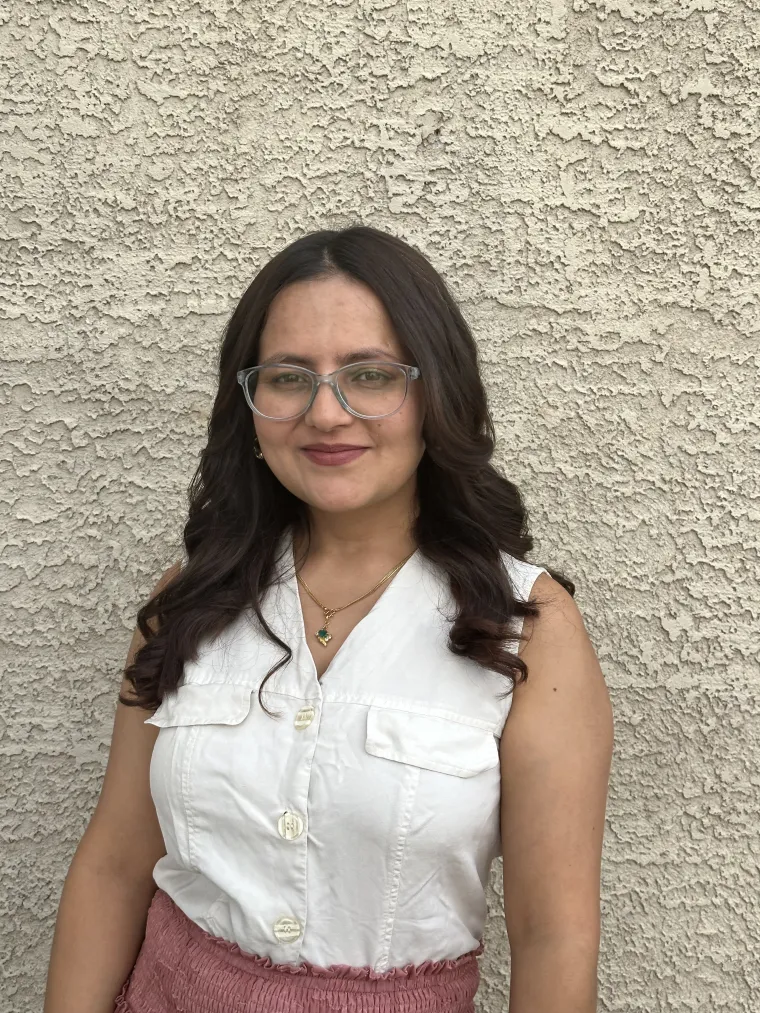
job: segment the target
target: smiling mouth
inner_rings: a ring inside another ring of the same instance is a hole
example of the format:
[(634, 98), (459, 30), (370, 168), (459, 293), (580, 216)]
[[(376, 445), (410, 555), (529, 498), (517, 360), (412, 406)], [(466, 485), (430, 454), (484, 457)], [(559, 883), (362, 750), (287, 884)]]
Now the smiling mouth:
[(302, 452), (312, 463), (323, 466), (336, 466), (348, 463), (359, 458), (368, 448), (368, 447), (339, 445), (335, 447), (308, 446), (301, 448)]

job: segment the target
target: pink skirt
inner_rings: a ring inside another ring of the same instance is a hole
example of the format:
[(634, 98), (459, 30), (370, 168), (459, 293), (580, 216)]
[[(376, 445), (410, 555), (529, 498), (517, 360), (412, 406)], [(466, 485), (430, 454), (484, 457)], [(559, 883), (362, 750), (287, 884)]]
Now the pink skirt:
[(335, 965), (325, 968), (305, 962), (298, 965), (273, 963), (270, 958), (245, 953), (235, 944), (211, 935), (187, 917), (164, 891), (158, 888), (149, 908), (145, 937), (134, 966), (117, 997), (113, 1013), (474, 1013), (473, 1000), (479, 985), (478, 955), (483, 952), (483, 942), (475, 949), (455, 959), (438, 960), (398, 967), (379, 973), (370, 968)]

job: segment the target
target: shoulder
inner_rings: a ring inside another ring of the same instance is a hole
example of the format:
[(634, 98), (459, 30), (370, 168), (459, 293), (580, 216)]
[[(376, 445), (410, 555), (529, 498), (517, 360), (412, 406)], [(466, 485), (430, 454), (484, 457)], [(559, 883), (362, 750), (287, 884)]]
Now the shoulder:
[(532, 589), (532, 596), (536, 601), (540, 613), (536, 616), (525, 620), (525, 631), (527, 635), (521, 654), (526, 663), (545, 664), (561, 655), (568, 659), (578, 657), (587, 663), (596, 662), (596, 655), (582, 614), (576, 599), (544, 570), (536, 579)]
[(575, 598), (544, 569), (535, 567), (537, 571), (530, 581), (530, 597), (538, 604), (539, 614), (535, 617), (528, 617), (525, 621), (525, 631), (529, 637), (529, 642), (534, 643), (533, 654), (539, 649), (539, 645), (554, 641), (558, 638), (564, 642), (573, 639), (587, 637), (584, 620)]
[(545, 568), (518, 558), (502, 550), (501, 555), (502, 563), (507, 573), (515, 595), (520, 601), (525, 601), (530, 597), (538, 579), (543, 574), (549, 577)]
[[(160, 593), (164, 591), (173, 580), (180, 574), (182, 567), (182, 562), (176, 562), (163, 572), (155, 584), (148, 599), (152, 602)], [(155, 631), (157, 628), (157, 621), (155, 617), (151, 617), (148, 621), (151, 628)]]
[(537, 624), (543, 632), (551, 630), (557, 632), (564, 626), (566, 634), (581, 628), (585, 629), (581, 615), (575, 600), (564, 587), (552, 578), (545, 567), (520, 559), (502, 550), (501, 556), (516, 598), (521, 601), (535, 600), (540, 610), (539, 616), (535, 618), (527, 617), (524, 621), (524, 631), (530, 636)]
[(536, 578), (532, 591), (532, 598), (536, 599), (539, 609), (538, 617), (526, 619), (525, 630), (527, 638), (521, 646), (520, 656), (528, 668), (528, 679), (515, 685), (513, 692), (513, 705), (510, 717), (518, 724), (521, 714), (527, 723), (534, 720), (544, 728), (552, 715), (561, 723), (575, 713), (580, 721), (595, 712), (605, 718), (609, 710), (609, 694), (595, 648), (588, 633), (583, 616), (575, 599), (547, 573), (543, 572)]
[(547, 573), (542, 573), (535, 581), (533, 596), (539, 600), (540, 613), (525, 630), (528, 635), (519, 652), (528, 669), (527, 679), (514, 685), (511, 696), (511, 705), (501, 743), (501, 757), (505, 775), (518, 773), (524, 775), (531, 769), (547, 774), (556, 767), (559, 772), (570, 758), (575, 765), (587, 763), (595, 769), (604, 770), (611, 754), (614, 731), (610, 694), (594, 647), (575, 599)]
[(184, 567), (183, 561), (177, 561), (162, 573), (155, 585), (151, 593), (151, 599), (161, 592), (176, 578)]

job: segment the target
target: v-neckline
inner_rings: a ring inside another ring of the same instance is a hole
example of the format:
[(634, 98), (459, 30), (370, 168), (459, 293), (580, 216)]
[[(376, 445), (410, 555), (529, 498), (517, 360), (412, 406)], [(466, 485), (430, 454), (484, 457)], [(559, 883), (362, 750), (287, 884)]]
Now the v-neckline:
[(298, 585), (295, 562), (294, 541), (291, 531), (287, 535), (288, 541), (285, 558), (289, 559), (289, 575), (287, 579), (287, 585), (293, 598), (293, 604), (300, 647), (306, 652), (311, 669), (311, 673), (319, 686), (336, 664), (341, 654), (352, 639), (355, 639), (356, 631), (378, 611), (381, 604), (390, 590), (420, 556), (420, 547), (413, 552), (387, 584), (378, 598), (364, 616), (355, 624), (337, 650), (321, 675), (318, 674), (316, 664), (308, 643), (302, 605)]

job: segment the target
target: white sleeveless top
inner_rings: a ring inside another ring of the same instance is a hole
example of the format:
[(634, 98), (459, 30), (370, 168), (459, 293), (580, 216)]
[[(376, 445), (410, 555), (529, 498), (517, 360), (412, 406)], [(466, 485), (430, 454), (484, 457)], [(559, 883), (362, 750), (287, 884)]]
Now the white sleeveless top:
[[(445, 644), (455, 609), (445, 575), (417, 551), (396, 574), (367, 615), (353, 628), (319, 681), (305, 635), (290, 538), (286, 535), (278, 582), (268, 590), (261, 608), (270, 625), (293, 650), (292, 661), (269, 678), (261, 693), (268, 708), (283, 715), (272, 719), (261, 708), (256, 694), (262, 679), (283, 652), (266, 638), (248, 609), (217, 638), (201, 643), (196, 662), (185, 662), (183, 682), (145, 723), (160, 727), (150, 765), (150, 786), (167, 852), (154, 866), (154, 880), (192, 920), (208, 932), (277, 963), (365, 966), (379, 972), (431, 960), (453, 959), (481, 945), (486, 917), (486, 888), (493, 858), (501, 853), (499, 741), (512, 700), (496, 698), (511, 685), (506, 677), (450, 652)], [(517, 597), (526, 600), (542, 568), (502, 554)]]

